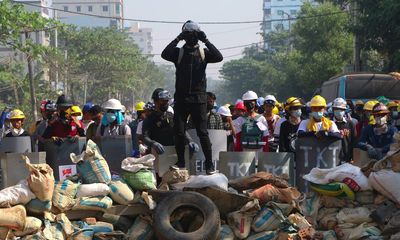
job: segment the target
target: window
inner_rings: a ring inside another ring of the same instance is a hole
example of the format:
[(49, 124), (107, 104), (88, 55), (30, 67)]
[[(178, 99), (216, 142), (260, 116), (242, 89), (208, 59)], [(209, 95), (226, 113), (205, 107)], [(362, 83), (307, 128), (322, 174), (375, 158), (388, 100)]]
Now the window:
[(93, 12), (93, 6), (88, 6), (88, 12)]
[(284, 13), (284, 11), (282, 10), (277, 10), (277, 14), (279, 15), (283, 15)]
[(63, 7), (64, 11), (69, 11), (69, 10), (68, 6), (65, 6)]
[(292, 15), (296, 15), (297, 14), (297, 10), (290, 10), (290, 14)]
[(81, 12), (81, 6), (76, 6), (76, 10), (77, 12)]
[(284, 25), (281, 23), (279, 23), (275, 25), (276, 30), (280, 31), (278, 30), (284, 30)]
[(106, 5), (102, 6), (103, 12), (108, 12), (108, 7), (109, 6)]
[(119, 3), (117, 4), (116, 5), (116, 14), (120, 14), (121, 5)]
[(270, 15), (271, 13), (271, 9), (269, 8), (264, 10), (265, 15)]

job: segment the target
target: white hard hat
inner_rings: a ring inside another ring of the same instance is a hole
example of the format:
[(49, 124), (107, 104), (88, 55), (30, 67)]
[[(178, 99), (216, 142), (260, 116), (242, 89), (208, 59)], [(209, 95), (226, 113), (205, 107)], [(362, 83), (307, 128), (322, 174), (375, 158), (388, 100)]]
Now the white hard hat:
[(253, 91), (246, 91), (248, 92), (244, 93), (242, 97), (243, 101), (253, 100), (257, 100), (258, 98), (257, 94)]
[(221, 106), (218, 110), (217, 113), (223, 116), (229, 117), (233, 116), (231, 114), (231, 112), (229, 108), (225, 106)]
[(266, 103), (270, 104), (275, 105), (275, 104), (277, 101), (275, 97), (276, 96), (271, 95), (267, 95), (264, 99), (264, 103)]
[(343, 110), (347, 109), (347, 102), (342, 98), (336, 98), (333, 102), (332, 107), (334, 108), (341, 109), (345, 109)]
[(239, 102), (243, 102), (243, 100), (241, 99), (237, 99), (235, 103), (235, 105), (239, 103)]
[(104, 103), (103, 102), (102, 108), (108, 110), (106, 109), (118, 110), (122, 110), (123, 108), (123, 107), (120, 101), (116, 99), (109, 99), (109, 100)]

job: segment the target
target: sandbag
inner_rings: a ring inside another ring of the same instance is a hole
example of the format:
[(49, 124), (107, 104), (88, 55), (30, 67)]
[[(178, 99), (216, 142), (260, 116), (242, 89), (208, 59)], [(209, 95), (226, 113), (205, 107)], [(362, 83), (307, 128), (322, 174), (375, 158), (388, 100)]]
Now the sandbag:
[(94, 233), (92, 229), (80, 229), (72, 234), (70, 238), (72, 239), (70, 240), (92, 240), (94, 235)]
[(276, 231), (267, 231), (259, 233), (250, 236), (246, 239), (249, 240), (273, 240), (277, 238), (278, 236), (278, 232)]
[(79, 200), (77, 204), (73, 207), (73, 210), (87, 210), (100, 211), (104, 211), (112, 206), (112, 200), (110, 197), (106, 196), (102, 197), (85, 197)]
[(84, 228), (88, 228), (93, 230), (94, 234), (102, 232), (113, 232), (114, 230), (114, 228), (112, 224), (105, 222), (98, 222), (94, 225), (88, 225)]
[(318, 184), (310, 183), (310, 188), (314, 191), (323, 195), (334, 197), (346, 197), (350, 199), (350, 200), (354, 200), (355, 199), (355, 195), (354, 193), (346, 184), (338, 182), (332, 182), (334, 183), (324, 184)]
[[(363, 223), (359, 225), (354, 227), (348, 228), (346, 228), (340, 225), (339, 226), (336, 231), (337, 235), (339, 239), (350, 240), (357, 240), (365, 238), (370, 239), (369, 237), (374, 238), (372, 237), (377, 237), (381, 236), (381, 232), (376, 226), (372, 226), (366, 223)], [(379, 238), (382, 239), (384, 238)]]
[(310, 192), (304, 201), (303, 200), (300, 206), (302, 212), (308, 221), (314, 226), (318, 225), (317, 224), (318, 211), (321, 206), (321, 202), (320, 201), (321, 195), (314, 192)]
[(369, 180), (372, 186), (375, 190), (398, 204), (400, 204), (400, 189), (398, 185), (400, 181), (400, 173), (387, 169), (384, 169), (377, 172), (372, 172), (369, 177)]
[(309, 174), (303, 176), (304, 179), (310, 182), (317, 184), (327, 184), (333, 182), (344, 182), (349, 183), (349, 187), (356, 192), (360, 190), (371, 190), (371, 187), (368, 181), (368, 179), (363, 173), (360, 168), (349, 163), (345, 163), (336, 167), (327, 169), (313, 168)]
[(52, 200), (53, 205), (57, 208), (62, 212), (69, 210), (76, 204), (76, 202), (75, 198), (79, 184), (73, 182), (67, 179), (65, 179), (55, 185), (54, 194)]
[(331, 230), (329, 231), (319, 231), (315, 233), (314, 238), (318, 240), (337, 240), (337, 237), (335, 231)]
[(345, 208), (341, 209), (337, 215), (337, 220), (338, 218), (339, 223), (349, 223), (358, 224), (372, 222), (372, 221), (371, 217), (370, 219), (371, 211), (365, 207), (359, 207), (357, 208)]
[(220, 240), (234, 240), (235, 238), (235, 236), (232, 230), (229, 226), (230, 225), (221, 225), (219, 237)]
[(72, 162), (76, 163), (78, 172), (82, 175), (83, 183), (87, 184), (96, 183), (104, 183), (108, 184), (111, 180), (111, 175), (108, 164), (102, 155), (98, 147), (92, 140), (88, 140), (86, 150), (82, 154), (77, 156), (76, 154), (72, 153), (70, 155)]
[(197, 175), (190, 176), (189, 180), (185, 182), (179, 183), (174, 184), (172, 185), (174, 189), (182, 190), (184, 188), (199, 188), (210, 187), (214, 187), (218, 188), (222, 190), (228, 191), (228, 181), (227, 177), (223, 174), (221, 173), (217, 173), (219, 174), (207, 175), (201, 175), (195, 176)]
[(299, 228), (300, 229), (311, 227), (311, 224), (307, 221), (305, 217), (298, 213), (293, 214), (289, 215), (287, 219), (293, 224)]
[(252, 223), (252, 229), (256, 232), (258, 233), (264, 231), (273, 231), (278, 229), (281, 224), (285, 219), (285, 218), (280, 210), (281, 209), (273, 209), (267, 206), (264, 206), (261, 210), (254, 218), (253, 222)]
[(238, 211), (233, 212), (228, 214), (227, 217), (227, 221), (229, 226), (230, 226), (234, 233), (236, 237), (240, 239), (244, 239), (248, 237), (250, 233), (252, 222), (254, 217), (260, 209), (260, 207), (257, 199), (254, 200), (250, 202), (249, 202), (245, 205)]
[(50, 211), (52, 207), (52, 202), (50, 201), (41, 201), (38, 199), (33, 199), (25, 205), (26, 209), (28, 213), (40, 214), (46, 211)]
[(113, 201), (119, 204), (123, 205), (127, 205), (131, 203), (134, 199), (134, 194), (132, 190), (126, 182), (122, 179), (118, 179), (116, 180), (112, 180), (110, 184), (109, 185), (110, 191), (110, 195)]
[[(320, 203), (322, 207), (329, 208), (339, 208), (350, 207), (355, 206), (354, 202), (347, 198), (340, 198), (323, 195), (321, 195), (320, 199)], [(359, 194), (363, 193), (363, 191), (361, 192), (357, 192), (356, 195)]]
[(16, 205), (20, 204), (24, 205), (26, 204), (33, 199), (36, 198), (35, 194), (31, 191), (26, 180), (21, 180), (17, 185), (11, 186), (0, 191), (0, 207), (7, 207)]
[(42, 221), (40, 219), (33, 217), (29, 217), (29, 215), (26, 219), (25, 225), (23, 231), (15, 231), (14, 234), (15, 236), (20, 237), (28, 235), (33, 234), (39, 231), (42, 225)]
[(174, 184), (182, 182), (186, 182), (189, 178), (189, 171), (187, 170), (176, 169), (172, 169), (163, 174), (162, 179), (161, 185), (166, 184)]
[(126, 216), (109, 214), (108, 213), (104, 213), (102, 217), (99, 219), (102, 221), (110, 223), (114, 226), (115, 229), (120, 230), (123, 232), (128, 232), (129, 228), (133, 225), (133, 220)]
[(267, 184), (271, 184), (276, 187), (282, 188), (286, 188), (289, 187), (289, 186), (286, 180), (280, 177), (274, 176), (273, 174), (265, 172), (259, 172), (245, 177), (234, 179), (229, 181), (229, 186), (239, 191), (241, 191), (251, 189), (256, 189), (261, 187)]
[(152, 222), (150, 216), (138, 216), (131, 227), (128, 232), (129, 239), (133, 239), (150, 240), (153, 238), (154, 232), (153, 234)]
[(383, 230), (383, 233), (386, 235), (391, 235), (399, 232), (400, 234), (400, 210), (398, 210), (390, 219), (386, 225), (385, 223), (385, 226)]
[(83, 184), (79, 185), (78, 190), (77, 188), (76, 198), (88, 197), (101, 196), (107, 196), (110, 192), (110, 187), (103, 183), (93, 183), (91, 184)]
[(146, 170), (141, 170), (137, 172), (131, 172), (123, 170), (122, 173), (122, 177), (126, 182), (133, 190), (142, 191), (152, 190), (156, 189), (156, 180), (154, 175), (152, 171)]
[(334, 230), (337, 225), (338, 225), (338, 221), (337, 217), (336, 217), (339, 211), (339, 208), (324, 208), (324, 207), (319, 210), (317, 220), (319, 229), (324, 230)]
[(250, 193), (250, 197), (259, 199), (260, 203), (265, 203), (270, 201), (274, 201), (284, 203), (290, 203), (294, 200), (296, 200), (300, 197), (301, 193), (295, 188), (294, 187), (282, 188), (278, 188), (270, 184), (269, 184), (257, 189)]
[(48, 201), (52, 200), (55, 182), (53, 173), (53, 169), (47, 164), (30, 164), (29, 158), (25, 156), (21, 157), (26, 161), (26, 165), (30, 174), (27, 179), (29, 187), (39, 200), (44, 201)]
[(154, 164), (155, 158), (155, 156), (151, 154), (148, 154), (140, 158), (129, 157), (124, 159), (121, 164), (121, 169), (126, 171), (135, 173), (141, 170), (148, 170), (152, 169)]
[(18, 205), (10, 208), (0, 208), (0, 227), (6, 227), (10, 229), (21, 231), (23, 231), (25, 226), (26, 218), (26, 211), (23, 205)]

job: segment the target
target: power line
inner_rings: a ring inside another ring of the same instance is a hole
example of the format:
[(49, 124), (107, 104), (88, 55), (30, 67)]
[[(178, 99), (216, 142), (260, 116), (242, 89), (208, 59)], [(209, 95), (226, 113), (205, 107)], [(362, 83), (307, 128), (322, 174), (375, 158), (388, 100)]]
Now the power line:
[[(254, 24), (259, 23), (257, 24), (268, 22), (274, 22), (291, 21), (301, 19), (315, 18), (329, 16), (339, 14), (345, 14), (343, 13), (358, 11), (358, 9), (353, 9), (353, 10), (333, 12), (329, 13), (300, 17), (292, 17), (284, 19), (280, 19), (262, 20), (237, 21), (220, 21), (222, 22), (210, 21), (198, 22), (199, 24), (208, 25), (217, 25), (238, 24)], [(186, 21), (175, 21), (157, 20), (141, 19), (125, 18), (108, 16), (104, 16), (93, 14), (78, 12), (71, 11), (63, 9), (60, 9), (52, 7), (42, 6), (34, 4), (23, 2), (15, 2), (20, 3), (26, 5), (53, 10), (63, 12), (72, 13), (72, 14), (88, 16), (100, 18), (110, 19), (114, 19), (126, 21), (142, 22), (149, 23), (173, 24), (182, 24)]]

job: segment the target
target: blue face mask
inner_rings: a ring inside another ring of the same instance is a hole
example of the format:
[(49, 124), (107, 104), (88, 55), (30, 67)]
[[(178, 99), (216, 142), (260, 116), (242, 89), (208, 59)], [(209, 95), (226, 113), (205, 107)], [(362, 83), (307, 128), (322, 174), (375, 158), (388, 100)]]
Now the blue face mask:
[(343, 119), (345, 115), (345, 111), (341, 110), (334, 110), (334, 115), (337, 119), (341, 120)]
[(296, 117), (296, 118), (300, 117), (302, 113), (301, 109), (297, 109), (299, 110), (295, 110), (291, 111), (291, 116)]
[(313, 112), (311, 113), (313, 118), (317, 120), (320, 120), (323, 116), (324, 115), (323, 112)]
[(116, 115), (113, 113), (107, 113), (106, 116), (108, 123), (111, 123), (115, 121), (116, 119)]

